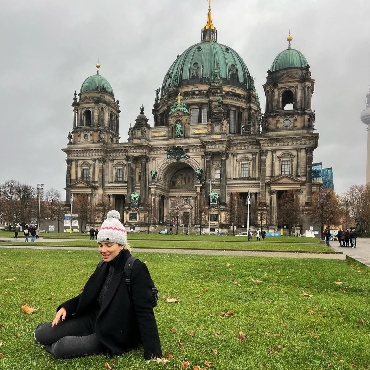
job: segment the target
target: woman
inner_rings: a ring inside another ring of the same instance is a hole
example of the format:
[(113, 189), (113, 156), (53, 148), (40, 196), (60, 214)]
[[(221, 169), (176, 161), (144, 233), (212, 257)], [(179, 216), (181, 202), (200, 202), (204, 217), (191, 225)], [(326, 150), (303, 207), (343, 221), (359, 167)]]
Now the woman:
[(57, 312), (53, 321), (39, 325), (35, 332), (35, 339), (44, 346), (47, 351), (58, 358), (72, 358), (97, 354), (104, 354), (112, 356), (120, 355), (134, 348), (143, 346), (145, 359), (162, 357), (160, 341), (152, 304), (152, 289), (154, 285), (149, 272), (145, 264), (137, 259), (132, 266), (130, 290), (129, 294), (124, 275), (124, 266), (131, 254), (127, 248), (127, 234), (126, 230), (119, 220), (121, 215), (116, 211), (110, 211), (100, 229), (97, 239), (102, 260), (98, 265), (95, 271), (88, 280), (81, 294), (63, 303), (57, 308)]

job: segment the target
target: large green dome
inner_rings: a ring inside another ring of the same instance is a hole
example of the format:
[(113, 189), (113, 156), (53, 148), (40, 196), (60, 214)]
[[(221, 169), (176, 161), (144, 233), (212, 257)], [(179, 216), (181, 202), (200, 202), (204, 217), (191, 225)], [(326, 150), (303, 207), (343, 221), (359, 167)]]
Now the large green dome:
[(250, 89), (254, 87), (254, 81), (250, 74), (246, 65), (240, 56), (230, 47), (220, 44), (215, 41), (203, 41), (190, 47), (181, 54), (177, 58), (171, 66), (165, 76), (162, 86), (162, 96), (169, 88), (202, 83), (209, 83), (218, 78), (223, 84), (227, 84), (242, 87), (246, 89)]
[(308, 66), (307, 60), (306, 59), (304, 55), (299, 51), (295, 49), (288, 48), (277, 55), (271, 66), (270, 70), (273, 72), (284, 69), (289, 68), (303, 68), (307, 66)]
[(97, 74), (89, 77), (84, 81), (81, 87), (81, 93), (85, 92), (89, 92), (96, 91), (106, 92), (113, 95), (113, 90), (110, 84), (105, 78), (100, 75), (98, 71), (97, 70)]

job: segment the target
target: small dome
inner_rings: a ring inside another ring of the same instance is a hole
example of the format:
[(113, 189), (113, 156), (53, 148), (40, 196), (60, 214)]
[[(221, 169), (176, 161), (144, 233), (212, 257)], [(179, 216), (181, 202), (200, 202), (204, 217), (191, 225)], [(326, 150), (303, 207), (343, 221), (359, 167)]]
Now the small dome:
[(364, 109), (361, 114), (361, 121), (365, 124), (370, 125), (370, 107), (368, 107)]
[(191, 46), (180, 55), (177, 58), (171, 66), (165, 76), (162, 86), (162, 96), (170, 88), (199, 83), (210, 83), (216, 78), (220, 79), (222, 83), (241, 87), (248, 89), (253, 88), (254, 81), (250, 74), (248, 69), (242, 58), (231, 48), (213, 41), (204, 41)]
[(277, 55), (274, 61), (271, 66), (270, 71), (273, 72), (284, 69), (291, 68), (304, 68), (308, 66), (307, 60), (303, 54), (299, 51), (295, 49), (288, 48)]
[(97, 74), (89, 77), (84, 81), (81, 87), (81, 93), (86, 92), (90, 92), (97, 91), (106, 92), (112, 95), (113, 95), (113, 90), (109, 82), (97, 72)]

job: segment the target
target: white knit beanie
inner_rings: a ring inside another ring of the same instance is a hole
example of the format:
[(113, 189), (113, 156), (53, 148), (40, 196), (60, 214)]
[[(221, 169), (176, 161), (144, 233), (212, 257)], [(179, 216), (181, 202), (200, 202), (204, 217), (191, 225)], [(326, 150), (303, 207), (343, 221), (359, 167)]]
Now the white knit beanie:
[(102, 224), (97, 236), (97, 242), (114, 242), (121, 245), (127, 245), (127, 232), (125, 228), (120, 221), (120, 214), (117, 210), (112, 210), (107, 213), (107, 218)]

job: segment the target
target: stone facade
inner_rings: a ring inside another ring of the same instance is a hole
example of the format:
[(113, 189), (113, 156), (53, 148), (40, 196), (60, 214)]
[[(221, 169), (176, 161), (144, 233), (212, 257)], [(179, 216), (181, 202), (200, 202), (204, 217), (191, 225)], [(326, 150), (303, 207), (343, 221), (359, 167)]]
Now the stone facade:
[[(133, 127), (129, 129), (127, 142), (119, 142), (119, 102), (114, 99), (113, 91), (98, 82), (90, 89), (85, 86), (73, 100), (74, 120), (67, 147), (63, 150), (67, 156), (66, 187), (67, 200), (73, 195), (87, 194), (91, 210), (104, 204), (119, 211), (125, 224), (149, 229), (156, 225), (185, 225), (192, 232), (197, 232), (195, 225), (202, 225), (208, 231), (226, 231), (232, 226), (247, 227), (248, 220), (251, 227), (275, 230), (282, 226), (279, 222), (278, 200), (286, 190), (294, 190), (303, 210), (310, 204), (312, 191), (311, 169), (314, 149), (318, 146), (318, 133), (314, 132), (315, 115), (311, 108), (311, 100), (315, 85), (308, 64), (297, 62), (292, 65), (283, 65), (280, 58), (268, 72), (265, 85), (265, 113), (261, 114), (259, 99), (244, 62), (232, 64), (228, 61), (237, 54), (226, 46), (218, 44), (215, 27), (203, 28), (202, 42), (193, 46), (194, 59), (186, 63), (190, 48), (174, 62), (161, 88), (157, 90), (153, 107), (154, 127), (150, 126), (142, 106)], [(206, 63), (202, 49), (212, 46), (232, 55), (211, 65), (212, 76), (205, 76), (206, 69), (196, 58)], [(101, 222), (98, 214), (94, 212), (90, 223)], [(207, 25), (213, 25), (209, 10)], [(287, 52), (291, 53), (290, 40)]]

